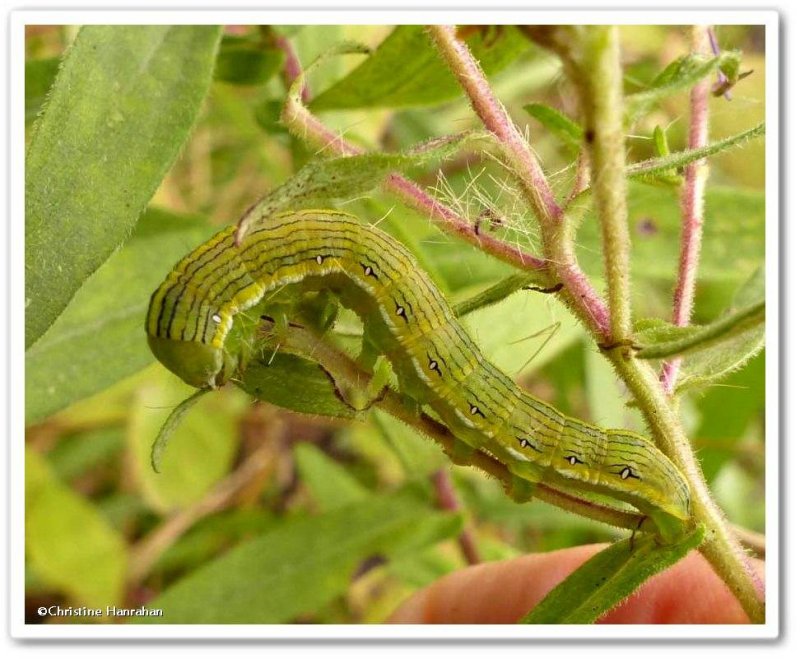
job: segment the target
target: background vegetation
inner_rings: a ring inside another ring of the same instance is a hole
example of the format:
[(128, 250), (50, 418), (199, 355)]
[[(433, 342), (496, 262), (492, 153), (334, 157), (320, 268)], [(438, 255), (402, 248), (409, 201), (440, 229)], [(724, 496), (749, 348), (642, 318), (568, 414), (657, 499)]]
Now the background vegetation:
[[(332, 57), (309, 76), (310, 109), (354, 144), (373, 150), (398, 151), (437, 136), (479, 127), (477, 120), (421, 29), (359, 26), (272, 28), (232, 26), (219, 33), (215, 28), (30, 28), (27, 41), (25, 105), (30, 148), (26, 165), (28, 309), (26, 315), (26, 504), (27, 606), (30, 622), (87, 622), (73, 618), (39, 617), (39, 605), (163, 606), (170, 622), (378, 622), (413, 591), (474, 558), (488, 560), (619, 537), (615, 530), (539, 503), (515, 504), (497, 484), (472, 469), (452, 467), (436, 445), (380, 411), (359, 422), (289, 413), (230, 386), (202, 399), (173, 435), (160, 475), (150, 469), (150, 447), (169, 411), (192, 392), (151, 358), (142, 328), (150, 294), (177, 260), (293, 174), (314, 155), (277, 120), (286, 95), (286, 40), (305, 66), (334, 44), (350, 38), (374, 47), (391, 38), (374, 56)], [(645, 430), (609, 365), (572, 315), (548, 296), (523, 290), (464, 319), (488, 357), (534, 393), (569, 414), (601, 425)], [(712, 383), (702, 368), (683, 401), (684, 422), (717, 499), (730, 519), (749, 530), (764, 530), (764, 353)], [(694, 323), (708, 323), (725, 311), (764, 264), (764, 143), (755, 139), (713, 157)], [(530, 106), (548, 106), (575, 118), (579, 111), (556, 58), (511, 26), (462, 31), (517, 125), (523, 126), (560, 198), (570, 192), (576, 148), (565, 127)], [(364, 218), (382, 219), (381, 227), (403, 240), (454, 303), (468, 298), (514, 271), (511, 267), (435, 229), (428, 220), (383, 192), (345, 199), (339, 206)], [(537, 254), (536, 224), (513, 190), (509, 171), (489, 156), (465, 151), (412, 173), (428, 192), (470, 218), (490, 218), (481, 228)], [(630, 182), (634, 317), (669, 319), (680, 240), (678, 189), (666, 180)], [(763, 30), (736, 26), (716, 30), (722, 48), (742, 50), (742, 68), (754, 70), (725, 97), (711, 100), (711, 140), (724, 138), (756, 126), (764, 116)], [(664, 68), (688, 52), (686, 28), (636, 25), (622, 29), (626, 95), (646, 99)], [(653, 130), (662, 129), (672, 152), (685, 148), (688, 88), (678, 86), (640, 107), (627, 141), (629, 163), (657, 156)], [(578, 235), (580, 265), (598, 285), (603, 271), (597, 223), (589, 206)], [(444, 500), (443, 472), (451, 473), (457, 505)], [(64, 65), (60, 58), (78, 36)], [(308, 393), (287, 391), (290, 400)]]

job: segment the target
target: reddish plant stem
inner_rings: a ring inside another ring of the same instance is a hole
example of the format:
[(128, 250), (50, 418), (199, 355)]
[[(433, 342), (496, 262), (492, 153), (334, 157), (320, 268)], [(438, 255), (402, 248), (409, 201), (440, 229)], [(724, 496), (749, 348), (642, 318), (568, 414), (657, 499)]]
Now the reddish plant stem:
[[(677, 279), (673, 302), (673, 323), (678, 326), (689, 325), (693, 308), (701, 245), (704, 214), (705, 188), (708, 174), (707, 159), (701, 159), (688, 164), (685, 169), (685, 178), (681, 198), (682, 231), (681, 248)], [(694, 149), (706, 146), (708, 142), (708, 129), (710, 82), (704, 78), (692, 88), (690, 98), (690, 122), (687, 149)], [(673, 394), (680, 368), (681, 358), (676, 358), (664, 363), (660, 379), (666, 392)], [(707, 27), (695, 26), (692, 31), (692, 49), (699, 54), (705, 54), (709, 51)]]
[[(445, 232), (458, 237), (488, 253), (514, 266), (528, 270), (544, 270), (549, 266), (546, 261), (523, 251), (517, 247), (489, 235), (475, 233), (473, 223), (459, 215), (449, 207), (430, 196), (414, 182), (399, 174), (390, 174), (384, 184), (386, 189), (399, 197), (406, 204), (424, 214), (439, 228)], [(283, 113), (283, 120), (288, 129), (306, 142), (315, 146), (324, 152), (341, 156), (360, 155), (364, 150), (352, 144), (328, 128), (301, 103), (290, 95)]]
[[(285, 58), (284, 66), (282, 74), (286, 88), (290, 88), (295, 79), (302, 74), (302, 66), (291, 42), (285, 37), (281, 35), (274, 35), (273, 40), (274, 46), (284, 52)], [(310, 98), (310, 90), (306, 81), (304, 80), (300, 94), (303, 103), (307, 103)]]
[(441, 55), (448, 64), (463, 88), (475, 112), (487, 129), (495, 135), (508, 163), (513, 165), (518, 174), (524, 190), (540, 220), (548, 222), (560, 222), (562, 211), (530, 146), (511, 119), (505, 108), (494, 95), (493, 91), (480, 66), (464, 43), (457, 36), (454, 26), (430, 26), (428, 30)]
[(546, 258), (549, 262), (555, 279), (564, 284), (561, 295), (562, 299), (595, 335), (599, 342), (608, 343), (610, 339), (610, 318), (607, 306), (595, 290), (577, 263), (573, 243), (564, 215), (530, 145), (512, 121), (504, 107), (496, 97), (480, 66), (464, 43), (458, 39), (453, 26), (429, 26), (428, 31), (439, 52), (459, 82), (477, 115), (486, 127), (496, 138), (506, 164), (515, 174), (522, 190), (540, 222)]
[[(448, 473), (445, 469), (438, 469), (431, 477), (436, 493), (439, 506), (444, 510), (456, 512), (461, 512), (462, 508)], [(473, 531), (466, 521), (464, 530), (459, 534), (458, 541), (461, 551), (468, 564), (472, 565), (480, 563), (481, 561)]]

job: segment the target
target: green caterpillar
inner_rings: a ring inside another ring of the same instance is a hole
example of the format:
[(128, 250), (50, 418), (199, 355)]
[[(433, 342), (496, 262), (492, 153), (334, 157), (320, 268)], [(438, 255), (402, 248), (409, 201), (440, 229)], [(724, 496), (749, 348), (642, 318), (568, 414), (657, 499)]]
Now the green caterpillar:
[(670, 460), (645, 438), (630, 431), (602, 429), (564, 415), (523, 390), (483, 357), (478, 347), (457, 320), (443, 296), (402, 245), (379, 230), (341, 212), (309, 210), (278, 214), (254, 228), (237, 245), (234, 226), (221, 232), (180, 261), (151, 299), (146, 325), (150, 347), (160, 362), (188, 383), (199, 388), (216, 388), (244, 369), (250, 358), (256, 324), (244, 311), (263, 303), (268, 292), (284, 289), (297, 294), (316, 291), (331, 292), (363, 319), (365, 342), (390, 360), (402, 391), (422, 405), (430, 405), (457, 438), (473, 449), (485, 450), (504, 463), (512, 473), (528, 482), (541, 482), (566, 492), (596, 493), (631, 504), (652, 520), (659, 535), (668, 541), (681, 535), (689, 525), (689, 491), (686, 481)]

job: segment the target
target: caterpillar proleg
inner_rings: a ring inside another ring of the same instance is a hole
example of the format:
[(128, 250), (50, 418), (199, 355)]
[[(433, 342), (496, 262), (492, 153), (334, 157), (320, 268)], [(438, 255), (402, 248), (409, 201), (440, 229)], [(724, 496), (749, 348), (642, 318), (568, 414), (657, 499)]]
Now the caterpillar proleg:
[(159, 361), (193, 387), (218, 387), (247, 366), (258, 314), (241, 313), (263, 303), (268, 293), (286, 287), (299, 292), (328, 291), (362, 318), (366, 343), (389, 359), (403, 393), (432, 408), (459, 440), (504, 462), (512, 473), (528, 482), (542, 482), (569, 493), (594, 493), (629, 503), (651, 519), (660, 536), (669, 541), (685, 531), (689, 520), (689, 486), (671, 461), (644, 437), (626, 430), (603, 429), (569, 417), (518, 387), (511, 379), (485, 359), (436, 286), (402, 245), (380, 230), (339, 211), (304, 210), (279, 214), (253, 228), (236, 246), (234, 226), (224, 230), (181, 260), (152, 296), (146, 322), (149, 345)]

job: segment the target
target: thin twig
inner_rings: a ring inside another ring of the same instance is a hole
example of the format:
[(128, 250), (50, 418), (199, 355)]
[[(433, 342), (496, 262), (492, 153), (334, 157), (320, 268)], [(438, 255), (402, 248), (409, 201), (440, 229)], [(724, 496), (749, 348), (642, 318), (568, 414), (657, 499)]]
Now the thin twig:
[[(673, 303), (673, 323), (678, 326), (687, 326), (691, 319), (699, 262), (704, 216), (705, 187), (708, 175), (707, 160), (701, 159), (688, 164), (685, 169), (685, 178), (681, 198), (682, 230), (681, 249), (677, 280)], [(692, 88), (690, 98), (690, 124), (687, 145), (687, 149), (698, 149), (706, 146), (708, 139), (710, 81), (705, 77)], [(675, 358), (665, 363), (662, 369), (661, 381), (667, 394), (673, 394), (677, 381), (681, 359)], [(707, 26), (693, 26), (692, 31), (692, 48), (695, 53), (702, 55), (709, 53)]]
[[(456, 512), (462, 512), (462, 507), (458, 498), (447, 470), (439, 468), (431, 477), (440, 507), (444, 510)], [(458, 542), (462, 553), (468, 564), (473, 565), (481, 562), (473, 530), (469, 526), (469, 521), (467, 520), (463, 529), (458, 538)]]

